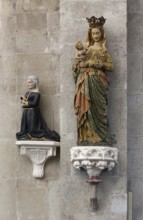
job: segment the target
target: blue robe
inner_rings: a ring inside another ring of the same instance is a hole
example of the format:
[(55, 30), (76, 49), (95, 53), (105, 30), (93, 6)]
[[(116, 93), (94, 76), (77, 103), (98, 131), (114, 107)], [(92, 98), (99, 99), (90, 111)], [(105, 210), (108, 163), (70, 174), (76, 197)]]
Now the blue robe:
[(50, 130), (47, 126), (40, 111), (39, 105), (40, 99), (40, 93), (38, 92), (28, 92), (25, 94), (25, 98), (26, 98), (28, 102), (28, 106), (24, 107), (23, 106), (23, 111), (21, 123), (21, 131), (17, 133), (16, 132), (16, 136), (17, 140), (30, 140), (47, 139), (55, 141), (60, 141), (60, 137), (57, 132), (53, 131)]

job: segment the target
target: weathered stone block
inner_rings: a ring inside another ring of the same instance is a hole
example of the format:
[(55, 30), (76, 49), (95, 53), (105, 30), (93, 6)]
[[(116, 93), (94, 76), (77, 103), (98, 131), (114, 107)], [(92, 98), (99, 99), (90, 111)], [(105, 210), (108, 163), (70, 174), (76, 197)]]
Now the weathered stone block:
[[(134, 42), (135, 38), (137, 42), (142, 42), (143, 38), (142, 31), (143, 25), (141, 21), (142, 21), (142, 17), (141, 15), (143, 14), (138, 13), (138, 11), (134, 13), (129, 13), (128, 18), (129, 18), (128, 23), (128, 37), (129, 43), (128, 41), (129, 45), (128, 43), (129, 53), (131, 50), (131, 49), (132, 48), (136, 49), (136, 46), (138, 49), (139, 45), (140, 44), (135, 44), (135, 40)], [(132, 47), (130, 48), (130, 45)], [(138, 24), (140, 25), (137, 25)]]
[[(71, 20), (68, 13), (65, 17), (64, 20), (61, 19), (62, 26), (61, 31), (62, 31), (61, 40), (62, 44), (66, 44), (70, 45), (72, 43), (74, 46), (75, 44), (75, 43), (79, 41), (79, 40), (85, 42), (86, 40), (86, 36), (88, 28), (88, 26), (86, 29), (85, 22), (87, 21), (83, 20), (85, 21), (80, 20), (80, 22), (76, 22), (78, 21), (75, 19)], [(72, 28), (74, 25), (74, 33), (73, 31), (68, 29), (69, 24)], [(70, 39), (69, 36), (69, 31), (70, 33)]]
[(84, 19), (89, 16), (95, 15), (95, 16), (99, 17), (103, 14), (105, 18), (115, 17), (115, 16), (119, 15), (123, 16), (126, 15), (126, 1), (113, 1), (113, 3), (111, 6), (110, 2), (105, 1), (107, 0), (99, 1), (86, 1), (82, 0), (78, 1), (73, 1), (61, 0), (61, 12), (64, 12), (64, 16), (61, 17), (65, 17), (65, 11), (70, 17), (75, 18), (84, 18)]
[(70, 140), (66, 141), (68, 140), (63, 140), (64, 135), (62, 132), (61, 139), (61, 146), (62, 146), (60, 150), (60, 159), (61, 175), (62, 177), (67, 176), (71, 175), (70, 174), (72, 165), (70, 161), (70, 149), (73, 143), (73, 139), (72, 141)]
[(53, 100), (53, 96), (51, 95), (47, 95), (49, 96), (42, 96), (41, 98), (41, 102), (40, 106), (42, 114), (47, 124), (48, 128), (52, 130), (54, 125), (53, 122), (54, 118), (53, 105), (54, 105)]
[[(116, 134), (117, 133), (124, 134), (126, 138), (127, 118), (127, 105), (126, 101), (127, 101), (126, 93), (126, 89), (116, 89), (111, 88), (110, 90), (109, 97), (108, 110), (109, 114), (109, 126), (112, 132)], [(119, 125), (120, 123), (120, 127)]]
[(57, 183), (60, 176), (60, 148), (57, 147), (56, 152), (56, 156), (49, 159), (47, 161), (45, 165), (45, 177), (48, 181), (55, 180), (55, 183), (57, 180)]
[(56, 30), (57, 31), (50, 31), (48, 32), (47, 41), (47, 47), (45, 49), (45, 53), (52, 54), (60, 54), (60, 32)]
[[(113, 17), (108, 18), (107, 16), (107, 21), (105, 27), (106, 34), (107, 38), (107, 43), (108, 41), (110, 42), (109, 46), (113, 44), (114, 43), (116, 44), (117, 43), (123, 46), (125, 51), (126, 49), (127, 51), (126, 44), (126, 40), (125, 40), (127, 35), (126, 24), (127, 20), (126, 22), (126, 15), (122, 15), (121, 17), (119, 13), (118, 15), (114, 20)], [(120, 29), (120, 33), (119, 31)]]
[(137, 12), (142, 13), (143, 9), (143, 7), (142, 0), (136, 0), (138, 1), (130, 0), (128, 6), (128, 12), (134, 12), (132, 13)]
[(33, 11), (58, 11), (59, 9), (59, 0), (53, 0), (55, 1), (51, 0), (17, 0), (17, 5), (16, 3), (17, 9), (17, 11), (22, 11), (26, 12)]
[(15, 48), (16, 42), (15, 37), (16, 21), (15, 17), (1, 17), (0, 24), (0, 37), (1, 35), (0, 40), (0, 54), (9, 54), (9, 55), (14, 53), (15, 52)]
[[(64, 103), (67, 103), (63, 106), (61, 106), (61, 111), (60, 109), (61, 118), (63, 115), (63, 118), (61, 122), (61, 132), (66, 134), (68, 137), (68, 133), (76, 133), (76, 118), (74, 110), (74, 92), (69, 94), (67, 94), (66, 93), (64, 97), (61, 97), (61, 101)], [(72, 121), (71, 119), (72, 117)]]
[(53, 101), (54, 102), (53, 105), (54, 117), (53, 121), (54, 120), (53, 122), (54, 126), (53, 125), (55, 131), (56, 130), (60, 135), (60, 104), (59, 106), (60, 102), (59, 104), (60, 100), (60, 94), (58, 94), (53, 97), (54, 98)]
[(17, 52), (19, 53), (23, 53), (38, 52), (44, 52), (46, 46), (47, 36), (47, 17), (46, 13), (20, 13), (18, 14), (17, 15), (17, 42), (16, 40)]
[(142, 155), (143, 137), (141, 136), (142, 137), (131, 138), (132, 142), (133, 143), (129, 142), (130, 143), (128, 155), (128, 170), (129, 180), (131, 180), (135, 178), (139, 178), (143, 176), (143, 172), (142, 167), (143, 166)]
[[(67, 180), (62, 179), (61, 182), (61, 192), (62, 190), (61, 199), (61, 215), (62, 219), (66, 220), (67, 219), (76, 219), (76, 217), (80, 214), (82, 218), (80, 218), (80, 220), (83, 218), (84, 220), (86, 215), (86, 219), (89, 219), (89, 212), (90, 207), (89, 206), (90, 196), (91, 196), (89, 192), (90, 190), (90, 186), (86, 183), (87, 182), (82, 180), (84, 179), (80, 179), (76, 177), (74, 178), (69, 177), (65, 179)], [(66, 206), (64, 205), (67, 204)]]
[[(32, 179), (33, 178), (32, 175), (32, 164), (28, 157), (24, 157), (20, 156), (20, 152), (19, 151), (18, 166), (18, 170), (17, 174), (18, 178), (23, 178), (27, 179), (28, 178)], [(20, 149), (17, 150), (20, 151)], [(15, 147), (17, 148), (16, 145)]]
[(129, 120), (128, 127), (128, 131), (131, 137), (135, 137), (138, 136), (142, 137), (143, 129), (143, 119), (142, 115), (143, 101), (143, 95), (137, 94), (139, 95), (133, 95), (133, 94), (127, 97), (129, 97), (128, 105), (129, 111), (130, 114), (128, 116)]
[(8, 97), (10, 98), (4, 96), (0, 96), (0, 103), (2, 103), (0, 110), (1, 120), (0, 134), (0, 138), (9, 138), (13, 139), (15, 137), (16, 129), (16, 101), (14, 97)]
[(28, 179), (24, 178), (26, 179), (19, 179), (18, 182), (18, 186), (17, 197), (19, 202), (18, 205), (18, 210), (19, 218), (22, 220), (26, 219), (37, 220), (47, 219), (47, 207), (45, 207), (45, 204), (47, 204), (47, 186), (46, 182), (43, 184), (39, 184), (39, 181), (35, 181), (35, 179)]
[(0, 179), (0, 186), (1, 184), (0, 191), (0, 196), (2, 203), (1, 201), (0, 210), (0, 219), (6, 220), (10, 219), (12, 220), (16, 220), (17, 218), (16, 203), (17, 205), (16, 196), (16, 191), (17, 183), (16, 179)]
[(122, 219), (127, 219), (127, 195), (124, 193), (120, 193), (120, 195), (115, 195), (117, 194), (111, 195), (111, 202), (110, 209), (111, 207), (112, 218), (115, 219), (113, 218), (121, 219), (121, 215), (122, 217)]
[(117, 167), (118, 171), (117, 171), (119, 176), (124, 176), (122, 177), (127, 178), (127, 150), (123, 148), (125, 147), (123, 146), (118, 146), (119, 152), (120, 152), (118, 164), (118, 169)]
[[(4, 79), (0, 81), (0, 96), (5, 96), (12, 97), (16, 95), (16, 79), (9, 79), (11, 80), (7, 79)], [(9, 80), (11, 83), (8, 87)]]
[(18, 165), (17, 161), (18, 157), (18, 152), (16, 148), (15, 147), (15, 137), (12, 138), (14, 139), (10, 139), (9, 137), (1, 139), (0, 140), (0, 179), (2, 179), (7, 178), (5, 179), (16, 178), (17, 176)]
[[(128, 91), (132, 93), (138, 93), (143, 92), (143, 74), (142, 70), (143, 68), (142, 64), (143, 58), (143, 49), (139, 46), (142, 44), (143, 40), (143, 35), (142, 33), (143, 25), (141, 21), (142, 20), (142, 16), (138, 13), (131, 13), (129, 14), (128, 29), (128, 71), (129, 75), (128, 80)], [(135, 43), (135, 38), (137, 43)], [(136, 24), (140, 24), (139, 26)]]
[(49, 181), (48, 186), (48, 212), (47, 210), (48, 215), (48, 219), (51, 220), (60, 220), (61, 218), (61, 205), (60, 207), (61, 201), (61, 197), (60, 199), (61, 191), (61, 186), (60, 181), (56, 180), (55, 182), (54, 180), (52, 181), (53, 180)]
[(55, 11), (53, 12), (48, 12), (47, 15), (47, 27), (49, 31), (54, 30), (60, 30), (60, 15), (59, 11)]
[(127, 70), (125, 70), (125, 66), (127, 69), (127, 64), (126, 59), (122, 59), (122, 57), (126, 57), (127, 55), (126, 46), (122, 44), (111, 44), (108, 46), (108, 50), (109, 50), (112, 57), (114, 67), (114, 71), (110, 73), (109, 74), (110, 84), (110, 88), (120, 88), (126, 89), (127, 85)]
[(26, 80), (28, 75), (30, 75), (34, 74), (38, 76), (40, 81), (43, 79), (43, 81), (48, 79), (50, 83), (53, 82), (55, 82), (57, 78), (59, 75), (59, 62), (60, 58), (59, 55), (43, 54), (18, 54), (17, 57), (17, 75), (18, 79), (24, 79)]
[(142, 192), (143, 188), (142, 182), (143, 180), (142, 176), (138, 177), (140, 178), (132, 178), (132, 184), (133, 200), (133, 219), (140, 220), (143, 218), (142, 208), (143, 196)]
[(9, 0), (11, 1), (7, 0), (1, 0), (0, 3), (0, 16), (12, 16), (16, 14), (16, 10), (15, 12), (16, 6), (16, 0)]
[[(109, 202), (108, 204), (105, 202), (107, 201), (103, 201), (105, 197), (105, 195), (108, 199), (114, 195), (118, 194), (118, 195), (126, 193), (126, 182), (127, 178), (119, 176), (111, 176), (110, 178), (107, 176), (101, 176), (102, 180), (101, 184), (97, 186), (98, 194), (98, 198), (101, 199), (103, 205), (103, 203), (105, 204), (110, 206)], [(108, 189), (108, 190), (105, 189), (109, 188)]]
[(16, 55), (14, 54), (9, 54), (7, 55), (1, 55), (0, 60), (0, 78), (3, 79), (15, 79), (16, 77)]

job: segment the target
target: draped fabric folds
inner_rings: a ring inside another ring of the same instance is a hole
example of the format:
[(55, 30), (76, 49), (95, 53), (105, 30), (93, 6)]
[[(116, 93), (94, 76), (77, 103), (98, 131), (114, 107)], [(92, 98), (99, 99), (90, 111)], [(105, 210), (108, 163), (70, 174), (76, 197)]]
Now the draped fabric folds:
[(108, 143), (112, 140), (108, 131), (107, 114), (107, 98), (109, 81), (107, 75), (106, 71), (112, 71), (113, 67), (112, 60), (108, 51), (104, 51), (100, 50), (101, 51), (94, 51), (93, 58), (93, 65), (94, 63), (94, 57), (98, 55), (98, 59), (102, 61), (103, 65), (103, 68), (97, 69), (93, 66), (88, 67), (84, 67), (84, 68), (80, 66), (80, 60), (75, 59), (73, 65), (73, 73), (76, 85), (76, 91), (75, 95), (74, 104), (75, 112), (77, 116), (78, 136), (78, 142), (90, 142), (95, 144), (101, 142)]
[(27, 139), (32, 140), (49, 140), (60, 141), (60, 137), (57, 132), (53, 131), (50, 130), (47, 126), (40, 111), (39, 105), (40, 99), (40, 93), (38, 92), (29, 92), (25, 94), (25, 97), (28, 101), (28, 105), (27, 107), (23, 107), (23, 111), (21, 123), (21, 131), (15, 134), (18, 140), (23, 140)]

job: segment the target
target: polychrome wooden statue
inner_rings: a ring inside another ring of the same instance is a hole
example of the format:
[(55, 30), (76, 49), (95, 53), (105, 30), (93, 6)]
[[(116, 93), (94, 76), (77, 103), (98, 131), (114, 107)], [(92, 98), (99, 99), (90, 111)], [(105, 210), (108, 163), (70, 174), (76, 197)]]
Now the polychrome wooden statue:
[(76, 45), (76, 49), (78, 50), (73, 62), (73, 74), (76, 86), (76, 91), (75, 95), (74, 104), (75, 112), (77, 117), (78, 135), (78, 142), (80, 145), (85, 143), (89, 143), (95, 145), (108, 145), (108, 146), (112, 144), (112, 138), (108, 130), (107, 111), (107, 106), (108, 102), (107, 97), (109, 84), (108, 73), (113, 70), (113, 65), (111, 57), (106, 47), (106, 40), (103, 27), (105, 20), (103, 17), (97, 18), (93, 16), (91, 18), (87, 18), (89, 25), (87, 40), (84, 46), (80, 40)]
[(21, 123), (21, 131), (17, 133), (16, 134), (16, 138), (19, 140), (47, 140), (60, 141), (60, 138), (56, 131), (51, 131), (47, 126), (45, 122), (41, 113), (39, 105), (40, 103), (39, 81), (39, 79), (35, 76), (32, 75), (27, 78), (28, 87), (28, 91), (25, 95), (21, 97), (21, 105), (23, 109), (23, 111)]

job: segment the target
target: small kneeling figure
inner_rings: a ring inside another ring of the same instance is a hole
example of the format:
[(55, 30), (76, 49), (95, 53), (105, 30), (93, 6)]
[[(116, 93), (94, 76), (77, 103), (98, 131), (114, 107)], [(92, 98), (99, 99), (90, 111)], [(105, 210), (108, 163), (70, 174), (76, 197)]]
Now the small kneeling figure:
[(18, 140), (47, 140), (60, 141), (60, 137), (58, 133), (54, 131), (51, 131), (47, 126), (40, 111), (39, 105), (40, 101), (39, 82), (39, 81), (38, 77), (31, 75), (32, 76), (28, 76), (27, 81), (28, 85), (28, 89), (29, 91), (25, 94), (26, 95), (21, 97), (21, 105), (23, 109), (23, 111), (21, 123), (21, 131), (17, 133), (16, 134), (17, 141)]

